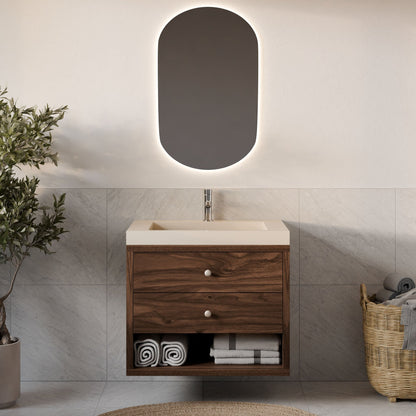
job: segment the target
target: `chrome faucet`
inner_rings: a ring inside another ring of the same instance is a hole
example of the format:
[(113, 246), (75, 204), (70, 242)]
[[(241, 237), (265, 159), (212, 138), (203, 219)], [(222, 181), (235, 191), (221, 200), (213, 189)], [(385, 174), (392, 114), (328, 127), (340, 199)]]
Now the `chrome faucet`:
[(210, 189), (204, 189), (204, 216), (203, 221), (213, 221), (212, 212), (212, 207), (213, 203), (212, 196), (212, 190)]

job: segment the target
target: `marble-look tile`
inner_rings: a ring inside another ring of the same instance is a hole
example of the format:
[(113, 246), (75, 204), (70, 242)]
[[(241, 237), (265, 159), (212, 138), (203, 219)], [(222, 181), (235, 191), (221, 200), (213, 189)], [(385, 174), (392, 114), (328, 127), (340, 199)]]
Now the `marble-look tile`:
[(106, 386), (98, 405), (97, 411), (104, 412), (126, 407), (148, 404), (153, 404), (178, 401), (193, 401), (202, 400), (202, 382), (190, 381), (175, 381), (171, 382), (165, 381), (148, 381), (146, 382), (107, 382)]
[(387, 274), (395, 270), (395, 191), (391, 189), (317, 189), (313, 190), (301, 190), (300, 198), (300, 284), (351, 284), (364, 282), (376, 284), (383, 280)]
[(304, 396), (299, 382), (276, 382), (270, 381), (266, 382), (252, 381), (237, 382), (231, 381), (206, 381), (204, 384), (204, 400), (209, 401), (238, 401), (257, 402), (292, 406), (306, 410), (308, 410), (308, 406), (304, 399)]
[(107, 189), (108, 223), (107, 238), (108, 242), (107, 257), (107, 263), (108, 283), (113, 284), (124, 284), (126, 279), (126, 270), (125, 265), (126, 259), (125, 232), (134, 220), (165, 219), (184, 219), (195, 220), (202, 219), (203, 194), (201, 189)]
[(290, 289), (290, 300), (291, 304), (290, 315), (290, 377), (286, 378), (289, 380), (300, 380), (300, 286), (292, 286)]
[(299, 284), (299, 191), (295, 189), (222, 189), (214, 191), (214, 219), (221, 220), (283, 220), (285, 224), (290, 230), (290, 248), (291, 252), (290, 257), (291, 285), (295, 285)]
[(17, 410), (23, 410), (30, 409), (34, 411), (37, 409), (46, 409), (50, 408), (61, 411), (66, 408), (77, 409), (95, 409), (103, 392), (105, 386), (105, 382), (21, 382), (21, 395), (17, 403), (13, 408)]
[(302, 382), (302, 388), (310, 411), (323, 416), (330, 416), (335, 415), (344, 416), (367, 415), (375, 416), (412, 415), (416, 414), (416, 402), (406, 401), (394, 403), (389, 403), (386, 397), (380, 395), (374, 391), (368, 382)]
[(133, 380), (133, 378), (126, 376), (126, 293), (126, 289), (125, 285), (109, 285), (107, 288), (107, 380)]
[(12, 407), (7, 409), (0, 409), (1, 416), (65, 416), (95, 416), (101, 414), (96, 412), (95, 408), (84, 408), (78, 409), (69, 407), (69, 408), (60, 409), (57, 413), (57, 409), (51, 408), (42, 408), (32, 409), (31, 407), (25, 408)]
[(396, 192), (396, 271), (402, 273), (408, 274), (412, 277), (416, 278), (416, 258), (415, 254), (416, 250), (416, 189), (398, 189)]
[(53, 203), (52, 194), (59, 195), (66, 192), (65, 214), (66, 218), (64, 228), (69, 231), (60, 237), (60, 241), (53, 243), (52, 249), (55, 253), (51, 255), (46, 255), (38, 250), (33, 250), (31, 256), (25, 259), (16, 284), (102, 284), (106, 282), (106, 189), (42, 189), (40, 193), (40, 202), (50, 205)]
[[(345, 380), (358, 381), (367, 379), (365, 365), (359, 285), (332, 286), (320, 285), (315, 286), (303, 285), (300, 292), (300, 375), (302, 380)], [(374, 288), (370, 286), (368, 289), (371, 294)]]
[(92, 286), (84, 285), (77, 286), (63, 285), (34, 286), (26, 285), (16, 287), (12, 300), (12, 315), (13, 333), (22, 340), (22, 380), (35, 380), (104, 380), (106, 376), (106, 289), (105, 285), (96, 285)]
[(2, 264), (0, 264), (0, 285), (3, 284), (7, 284), (10, 282), (11, 274), (11, 265), (8, 261), (8, 263)]

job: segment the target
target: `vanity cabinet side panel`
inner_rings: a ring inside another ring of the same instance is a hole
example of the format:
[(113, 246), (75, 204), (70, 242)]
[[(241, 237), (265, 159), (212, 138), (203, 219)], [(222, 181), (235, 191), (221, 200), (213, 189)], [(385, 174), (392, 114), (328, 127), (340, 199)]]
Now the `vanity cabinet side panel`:
[(283, 303), (282, 307), (283, 311), (283, 323), (282, 346), (282, 363), (284, 368), (290, 369), (290, 252), (291, 251), (287, 250), (283, 252)]
[(131, 246), (127, 246), (127, 250), (126, 285), (126, 360), (127, 374), (129, 370), (134, 368), (134, 362), (133, 339), (133, 265), (134, 251)]

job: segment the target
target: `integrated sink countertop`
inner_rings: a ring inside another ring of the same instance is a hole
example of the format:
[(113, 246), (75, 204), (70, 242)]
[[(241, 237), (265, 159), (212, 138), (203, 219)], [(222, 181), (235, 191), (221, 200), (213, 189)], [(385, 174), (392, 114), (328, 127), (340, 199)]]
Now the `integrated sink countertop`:
[(137, 220), (132, 223), (126, 233), (126, 244), (129, 245), (290, 245), (290, 232), (282, 221), (221, 221), (223, 220), (208, 222), (203, 221), (149, 220)]

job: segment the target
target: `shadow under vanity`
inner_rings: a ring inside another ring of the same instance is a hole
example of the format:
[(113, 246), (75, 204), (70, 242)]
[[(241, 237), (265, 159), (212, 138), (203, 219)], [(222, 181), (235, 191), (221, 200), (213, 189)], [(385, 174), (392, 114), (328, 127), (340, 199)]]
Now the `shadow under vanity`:
[[(289, 232), (281, 221), (265, 222), (245, 221), (187, 222), (135, 221), (126, 233), (127, 247), (127, 375), (203, 375), (222, 376), (245, 375), (289, 375), (289, 305)], [(228, 364), (215, 364), (210, 354), (214, 334), (281, 334), (280, 365), (252, 364), (248, 365)], [(189, 334), (188, 358), (184, 365), (168, 367), (135, 367), (134, 342), (142, 334)]]

